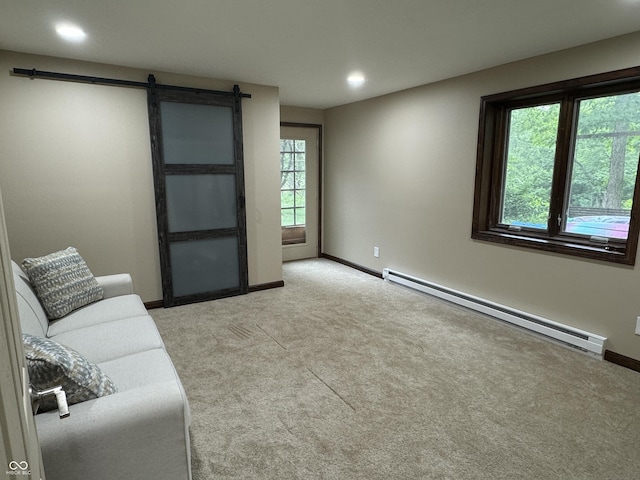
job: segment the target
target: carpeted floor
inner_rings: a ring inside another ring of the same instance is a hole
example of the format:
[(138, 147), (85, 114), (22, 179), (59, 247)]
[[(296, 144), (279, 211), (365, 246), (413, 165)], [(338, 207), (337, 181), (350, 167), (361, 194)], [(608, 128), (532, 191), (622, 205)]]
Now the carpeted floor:
[(211, 302), (151, 311), (187, 391), (193, 416), (191, 430), (194, 480), (225, 479), (581, 479), (640, 479), (640, 373), (586, 356), (483, 316), (406, 289), (327, 260), (310, 260), (284, 264), (285, 287)]

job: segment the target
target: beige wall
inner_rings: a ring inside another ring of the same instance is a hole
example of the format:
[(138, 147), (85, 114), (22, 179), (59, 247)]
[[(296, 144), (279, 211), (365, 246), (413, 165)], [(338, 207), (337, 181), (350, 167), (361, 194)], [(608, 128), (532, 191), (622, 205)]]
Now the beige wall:
[(287, 106), (280, 106), (280, 118), (281, 122), (304, 123), (309, 124), (324, 125), (324, 110)]
[[(148, 121), (145, 90), (45, 80), (35, 80), (9, 75), (14, 67), (145, 81), (149, 73), (154, 73), (158, 82), (220, 90), (232, 90), (233, 82), (132, 69), (0, 51), (0, 91), (2, 95), (0, 114), (0, 184), (4, 196), (7, 226), (13, 259), (19, 262), (25, 257), (42, 255), (71, 245), (77, 247), (96, 275), (130, 271), (134, 280), (134, 287), (145, 302), (162, 299)], [(282, 280), (279, 220), (279, 93), (277, 88), (240, 83), (241, 90), (253, 96), (243, 100), (243, 119), (247, 214), (249, 283), (253, 285)]]
[[(325, 252), (379, 271), (391, 267), (478, 296), (608, 337), (607, 349), (640, 360), (640, 336), (634, 335), (636, 316), (640, 315), (640, 267), (631, 268), (474, 241), (470, 239), (480, 97), (487, 94), (639, 65), (640, 33), (606, 41), (536, 58), (366, 101), (328, 110), (325, 114), (324, 214)], [(373, 257), (373, 246), (380, 246), (380, 259)]]

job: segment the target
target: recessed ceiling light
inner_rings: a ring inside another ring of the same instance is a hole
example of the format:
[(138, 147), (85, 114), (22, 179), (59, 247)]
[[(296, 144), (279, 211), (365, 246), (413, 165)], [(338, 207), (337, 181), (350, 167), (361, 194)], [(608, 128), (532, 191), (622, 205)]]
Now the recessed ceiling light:
[(366, 80), (363, 74), (359, 72), (353, 72), (348, 76), (347, 81), (350, 86), (354, 88), (356, 88), (360, 87), (364, 84)]
[(60, 24), (56, 26), (56, 32), (64, 39), (71, 42), (80, 42), (84, 41), (86, 37), (86, 33), (79, 27), (71, 24)]

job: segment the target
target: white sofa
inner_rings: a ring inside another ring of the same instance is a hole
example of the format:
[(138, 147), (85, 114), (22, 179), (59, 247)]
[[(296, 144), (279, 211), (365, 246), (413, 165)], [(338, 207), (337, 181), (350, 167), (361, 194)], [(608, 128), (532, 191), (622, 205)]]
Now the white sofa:
[(131, 277), (127, 274), (96, 277), (104, 292), (103, 299), (74, 311), (56, 321), (48, 319), (26, 275), (17, 264), (12, 263), (21, 325), (24, 333), (51, 339), (76, 351), (98, 366), (110, 378), (117, 388), (117, 393), (69, 405), (70, 417), (60, 418), (57, 410), (37, 413), (36, 422), (47, 480), (111, 480), (128, 478), (139, 480), (191, 480), (189, 431), (190, 417), (188, 403), (183, 387), (156, 327), (139, 297), (133, 293)]

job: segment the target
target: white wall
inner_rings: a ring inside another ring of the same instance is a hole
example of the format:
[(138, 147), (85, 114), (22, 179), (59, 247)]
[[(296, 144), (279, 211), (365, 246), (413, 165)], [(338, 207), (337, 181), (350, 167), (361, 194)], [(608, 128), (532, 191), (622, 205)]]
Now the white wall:
[[(480, 97), (488, 94), (639, 65), (640, 33), (634, 34), (515, 63), (382, 97), (327, 110), (325, 114), (324, 214), (325, 252), (378, 271), (390, 267), (478, 296), (609, 337), (607, 349), (640, 360), (640, 336), (634, 335), (636, 316), (640, 315), (640, 267), (631, 268), (470, 240), (471, 230)], [(373, 257), (373, 246), (380, 246), (380, 259)]]
[[(96, 275), (130, 271), (134, 280), (134, 287), (145, 302), (162, 299), (146, 94), (146, 90), (24, 78), (9, 74), (14, 67), (143, 81), (153, 72), (160, 83), (231, 91), (233, 82), (148, 71), (0, 51), (0, 90), (2, 94), (0, 113), (0, 184), (4, 195), (7, 226), (13, 259), (19, 262), (25, 257), (43, 255), (71, 245), (78, 249)], [(279, 94), (277, 88), (250, 84), (239, 84), (242, 91), (251, 94), (253, 98), (243, 100), (243, 121), (247, 217), (249, 280), (250, 285), (280, 281), (282, 277), (279, 218)]]

